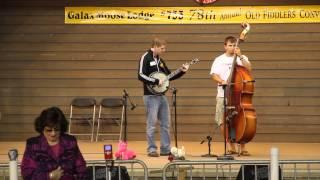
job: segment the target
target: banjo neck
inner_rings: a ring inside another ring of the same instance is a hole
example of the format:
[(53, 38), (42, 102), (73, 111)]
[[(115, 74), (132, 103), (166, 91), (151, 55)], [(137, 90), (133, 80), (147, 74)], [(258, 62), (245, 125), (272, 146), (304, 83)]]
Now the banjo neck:
[[(168, 89), (169, 85), (169, 79), (176, 75), (182, 71), (182, 69), (181, 67), (176, 70), (168, 75), (167, 75), (163, 72), (155, 72), (150, 75), (149, 76), (149, 77), (161, 80), (163, 81), (163, 84), (161, 85), (147, 84), (147, 88), (148, 88), (150, 92), (156, 95), (165, 93)], [(190, 63), (186, 63), (190, 65), (196, 63), (200, 60), (196, 58), (197, 59), (193, 59)]]
[[(182, 68), (181, 67), (175, 70), (175, 71), (170, 73), (165, 79), (165, 81), (169, 80), (169, 79), (178, 74), (182, 71)], [(200, 60), (197, 58), (194, 59), (190, 62), (188, 63), (184, 63), (187, 65), (191, 65), (196, 63)]]
[(174, 76), (178, 74), (182, 71), (181, 68), (179, 68), (173, 72), (172, 72), (164, 79), (167, 80), (168, 80)]

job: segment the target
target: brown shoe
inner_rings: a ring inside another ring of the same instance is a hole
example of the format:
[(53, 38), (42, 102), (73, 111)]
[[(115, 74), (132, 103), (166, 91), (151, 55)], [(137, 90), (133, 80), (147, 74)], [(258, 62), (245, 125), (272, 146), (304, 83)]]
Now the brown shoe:
[(159, 157), (159, 154), (155, 151), (153, 152), (149, 152), (148, 155), (150, 157)]
[(239, 154), (242, 156), (250, 156), (250, 153), (247, 151), (243, 151)]
[(234, 150), (228, 150), (227, 153), (228, 155), (232, 155), (239, 154)]

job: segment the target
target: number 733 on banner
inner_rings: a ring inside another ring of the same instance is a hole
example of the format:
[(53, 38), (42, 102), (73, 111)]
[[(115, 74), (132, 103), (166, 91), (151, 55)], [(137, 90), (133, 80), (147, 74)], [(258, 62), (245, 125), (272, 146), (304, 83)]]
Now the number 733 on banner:
[(190, 9), (188, 13), (184, 13), (184, 11), (182, 10), (162, 10), (161, 12), (161, 16), (165, 16), (170, 20), (187, 20), (183, 18), (186, 18), (191, 21), (194, 20), (214, 20), (216, 19), (216, 15), (215, 14), (212, 10), (208, 11), (206, 11), (202, 9)]
[(184, 16), (183, 10), (164, 10), (162, 11), (161, 12), (161, 16), (165, 16), (169, 19), (175, 20), (177, 19), (181, 20), (185, 17)]

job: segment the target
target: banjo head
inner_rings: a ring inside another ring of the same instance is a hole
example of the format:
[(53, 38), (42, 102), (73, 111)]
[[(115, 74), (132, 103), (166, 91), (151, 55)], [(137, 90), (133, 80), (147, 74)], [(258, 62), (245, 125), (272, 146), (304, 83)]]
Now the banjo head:
[(160, 86), (156, 85), (147, 86), (151, 92), (153, 92), (155, 94), (159, 94), (163, 93), (167, 91), (169, 87), (169, 81), (167, 79), (167, 75), (161, 72), (156, 72), (152, 74), (151, 73), (150, 77), (164, 81), (162, 82), (164, 83)]

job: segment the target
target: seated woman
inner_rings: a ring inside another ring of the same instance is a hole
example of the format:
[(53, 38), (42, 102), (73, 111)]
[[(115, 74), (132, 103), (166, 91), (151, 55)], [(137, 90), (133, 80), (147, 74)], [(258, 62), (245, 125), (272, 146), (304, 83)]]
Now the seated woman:
[(56, 107), (52, 107), (42, 111), (39, 117), (36, 118), (35, 123), (35, 129), (40, 135), (36, 137), (29, 138), (27, 141), (25, 150), (21, 165), (21, 172), (24, 180), (74, 180), (83, 180), (89, 179), (84, 159), (80, 151), (75, 137), (70, 135), (66, 134), (68, 127), (68, 122), (60, 109)]

